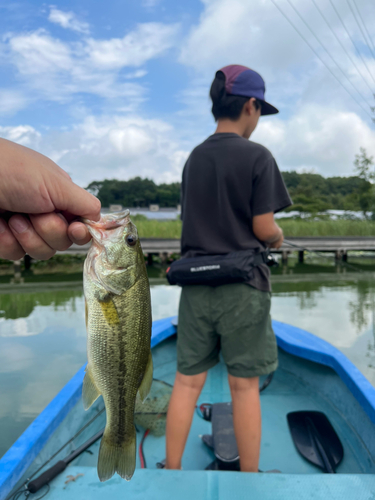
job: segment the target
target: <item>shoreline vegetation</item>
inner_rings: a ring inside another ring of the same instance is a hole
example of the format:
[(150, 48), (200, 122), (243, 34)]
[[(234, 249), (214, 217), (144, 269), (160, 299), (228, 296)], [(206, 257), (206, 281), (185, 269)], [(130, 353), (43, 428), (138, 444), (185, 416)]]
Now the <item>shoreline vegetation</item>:
[[(371, 220), (359, 220), (341, 219), (337, 220), (323, 219), (318, 220), (316, 216), (308, 218), (277, 219), (277, 222), (283, 230), (285, 238), (294, 237), (375, 237), (375, 221)], [(144, 216), (139, 214), (130, 217), (137, 227), (140, 238), (154, 238), (177, 239), (181, 238), (182, 220), (163, 220), (149, 219)], [(33, 276), (51, 272), (62, 275), (70, 274), (72, 280), (74, 273), (81, 273), (83, 264), (86, 255), (56, 255), (48, 261), (32, 261)], [(1, 277), (13, 272), (13, 262), (0, 259), (0, 284), (2, 281)], [(21, 268), (24, 269), (24, 263)], [(178, 256), (171, 256), (175, 258)]]
[[(294, 204), (285, 211), (295, 211), (314, 214), (330, 210), (361, 211), (367, 219), (367, 214), (375, 211), (375, 174), (373, 170), (374, 163), (373, 158), (368, 156), (365, 148), (360, 148), (360, 154), (355, 155), (353, 175), (349, 177), (324, 177), (316, 173), (311, 172), (281, 171), (283, 178)], [(128, 180), (108, 179), (92, 182), (85, 188), (99, 198), (103, 207), (108, 207), (113, 204), (128, 207), (148, 207), (153, 204), (157, 204), (160, 208), (175, 207), (180, 204), (181, 186), (180, 182), (157, 184), (151, 179), (136, 177)]]
[[(285, 238), (292, 237), (341, 237), (357, 236), (368, 237), (375, 237), (375, 221), (363, 220), (322, 220), (300, 219), (278, 219), (276, 222), (283, 230)], [(131, 217), (137, 227), (140, 238), (155, 238), (178, 239), (181, 237), (182, 222), (179, 220), (173, 220), (163, 221), (152, 219), (139, 215)]]

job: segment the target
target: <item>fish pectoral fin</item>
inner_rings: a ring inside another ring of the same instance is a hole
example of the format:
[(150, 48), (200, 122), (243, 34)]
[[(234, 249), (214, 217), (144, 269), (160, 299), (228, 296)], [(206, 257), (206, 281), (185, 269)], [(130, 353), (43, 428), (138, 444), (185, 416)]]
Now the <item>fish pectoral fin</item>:
[(84, 409), (86, 410), (90, 408), (91, 406), (101, 394), (96, 385), (93, 379), (89, 365), (86, 369), (86, 373), (83, 382), (82, 394), (83, 400)]
[(107, 323), (107, 324), (111, 326), (118, 325), (120, 322), (119, 316), (115, 305), (113, 301), (113, 300), (110, 299), (106, 301), (101, 301), (99, 302), (102, 310), (102, 312)]
[(153, 363), (152, 358), (151, 351), (150, 349), (148, 361), (144, 375), (139, 388), (138, 391), (142, 402), (144, 402), (148, 395), (150, 391), (153, 379)]

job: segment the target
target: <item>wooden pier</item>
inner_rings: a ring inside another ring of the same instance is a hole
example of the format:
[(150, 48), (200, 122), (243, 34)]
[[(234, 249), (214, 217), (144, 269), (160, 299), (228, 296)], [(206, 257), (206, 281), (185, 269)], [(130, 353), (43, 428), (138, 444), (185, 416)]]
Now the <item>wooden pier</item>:
[(303, 262), (305, 251), (309, 251), (321, 253), (325, 252), (334, 254), (336, 260), (340, 260), (347, 261), (349, 251), (375, 251), (375, 237), (290, 237), (286, 238), (282, 246), (279, 250), (272, 250), (273, 253), (282, 253), (282, 262), (287, 262), (288, 256), (292, 251), (298, 251), (298, 256), (299, 262)]
[[(327, 252), (334, 253), (336, 260), (347, 260), (348, 252), (353, 251), (368, 251), (375, 252), (375, 237), (288, 237), (280, 249), (276, 250), (272, 250), (272, 253), (281, 253), (283, 262), (286, 262), (290, 253), (295, 251), (299, 251), (299, 261), (303, 263), (304, 254), (304, 250), (319, 252)], [(158, 255), (164, 260), (171, 254), (176, 254), (180, 253), (180, 239), (143, 238), (141, 241), (143, 252), (147, 255), (151, 264), (153, 255)], [(80, 246), (73, 244), (68, 250), (56, 253), (60, 254), (86, 254), (91, 244)]]

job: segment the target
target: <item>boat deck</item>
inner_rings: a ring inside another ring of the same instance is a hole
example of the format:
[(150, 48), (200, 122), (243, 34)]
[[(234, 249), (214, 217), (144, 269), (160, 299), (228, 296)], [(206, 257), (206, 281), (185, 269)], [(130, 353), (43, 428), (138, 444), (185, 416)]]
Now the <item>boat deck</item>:
[[(182, 464), (184, 471), (172, 471), (156, 469), (156, 464), (165, 458), (165, 438), (148, 435), (143, 446), (147, 469), (141, 469), (137, 447), (137, 468), (131, 482), (126, 482), (117, 475), (101, 484), (97, 476), (96, 466), (100, 440), (73, 461), (60, 476), (51, 481), (47, 500), (68, 499), (122, 498), (160, 500), (170, 498), (202, 500), (206, 499), (247, 498), (267, 500), (316, 498), (373, 500), (375, 488), (375, 461), (373, 453), (373, 424), (336, 372), (327, 366), (294, 356), (279, 348), (279, 366), (271, 383), (261, 395), (262, 417), (262, 438), (259, 468), (264, 471), (278, 469), (282, 473), (251, 473), (203, 471), (214, 459), (213, 452), (202, 443), (199, 435), (211, 433), (211, 424), (195, 413)], [(300, 456), (295, 448), (289, 432), (286, 416), (290, 411), (315, 410), (325, 412), (343, 443), (344, 457), (335, 474), (325, 474)], [(74, 406), (34, 463), (23, 477), (27, 477), (57, 449), (68, 440), (104, 406), (101, 397), (88, 412), (84, 413), (81, 400)], [(154, 378), (173, 384), (176, 371), (176, 341), (174, 335), (153, 347)], [(209, 372), (206, 383), (199, 400), (199, 404), (231, 401), (225, 365), (221, 362)], [(63, 458), (105, 426), (105, 416), (104, 412), (67, 448), (54, 459), (46, 468)], [(45, 487), (28, 499), (37, 499), (46, 491)], [(137, 437), (138, 446), (145, 430), (140, 428)]]
[[(316, 474), (319, 470), (300, 456), (295, 448), (289, 432), (286, 416), (290, 411), (307, 410), (323, 411), (327, 415), (343, 443), (344, 449), (344, 458), (337, 471), (339, 473), (363, 473), (370, 472), (368, 464), (364, 460), (364, 446), (354, 431), (332, 405), (313, 390), (306, 383), (284, 369), (287, 359), (283, 363), (286, 354), (280, 353), (281, 368), (277, 370), (271, 383), (261, 395), (262, 417), (262, 442), (259, 468), (264, 471), (277, 469), (286, 474)], [(182, 464), (184, 470), (202, 470), (214, 460), (214, 454), (202, 442), (199, 436), (211, 433), (211, 424), (195, 413)], [(209, 371), (208, 377), (198, 403), (214, 403), (231, 401), (225, 365), (221, 363)], [(175, 339), (172, 337), (153, 349), (154, 365), (154, 378), (173, 384), (176, 371), (175, 350)], [(165, 437), (155, 437), (150, 434), (145, 440), (143, 448), (148, 469), (156, 469), (156, 464), (165, 458)], [(90, 448), (94, 455), (84, 453), (73, 462), (75, 466), (96, 466), (100, 440)], [(137, 435), (137, 443), (143, 437), (144, 428)], [(137, 468), (140, 468), (139, 457), (137, 453)], [(375, 464), (372, 464), (371, 471), (375, 473)], [(102, 417), (102, 427), (105, 422), (104, 413)], [(67, 474), (71, 474), (67, 468)]]
[[(227, 500), (233, 498), (240, 500), (244, 499), (259, 500), (310, 500), (314, 498), (318, 499), (341, 500), (345, 499), (366, 500), (373, 500), (374, 484), (374, 477), (370, 475), (336, 475), (322, 474), (318, 477), (313, 475), (255, 474), (238, 472), (194, 471), (179, 471), (153, 470), (145, 469), (137, 471), (130, 482), (126, 482), (118, 476), (104, 483), (98, 481), (96, 471), (93, 467), (82, 467), (72, 466), (68, 472), (73, 475), (85, 474), (65, 485), (66, 477), (61, 476), (52, 481), (50, 493), (44, 498), (58, 500), (101, 500), (105, 498), (114, 500), (126, 498), (133, 500), (167, 500), (171, 499), (186, 500)], [(43, 490), (34, 495), (30, 495), (30, 499), (39, 497)]]

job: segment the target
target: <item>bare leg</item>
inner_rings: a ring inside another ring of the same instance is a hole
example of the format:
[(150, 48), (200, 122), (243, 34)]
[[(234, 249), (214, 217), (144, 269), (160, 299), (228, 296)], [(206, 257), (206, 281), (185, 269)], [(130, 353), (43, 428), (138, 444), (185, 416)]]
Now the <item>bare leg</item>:
[(166, 469), (181, 469), (181, 460), (189, 432), (197, 401), (206, 380), (207, 372), (191, 376), (187, 376), (177, 372), (167, 414), (166, 433)]
[(258, 472), (259, 457), (260, 453), (261, 429), (261, 415), (259, 391), (259, 381), (258, 377), (252, 378), (242, 378), (233, 376), (228, 373), (228, 378), (232, 396), (233, 416), (233, 422), (237, 445), (240, 457), (240, 465), (241, 471), (250, 472)]

